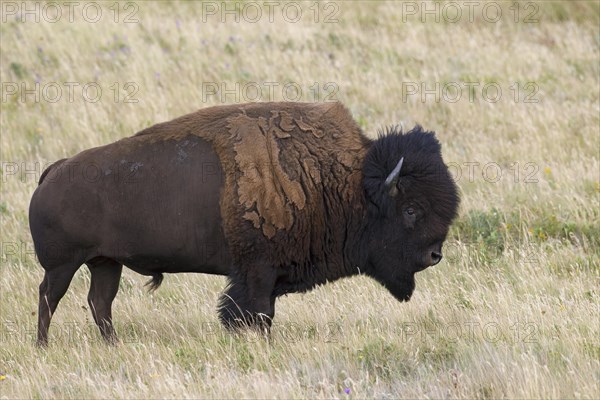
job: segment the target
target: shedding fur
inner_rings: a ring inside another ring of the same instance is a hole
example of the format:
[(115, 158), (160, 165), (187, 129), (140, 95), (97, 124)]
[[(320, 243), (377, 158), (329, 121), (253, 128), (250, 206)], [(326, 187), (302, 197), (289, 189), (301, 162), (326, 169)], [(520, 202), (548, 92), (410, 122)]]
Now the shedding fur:
[[(303, 104), (290, 107), (283, 103), (275, 105), (251, 106), (242, 107), (239, 114), (227, 118), (227, 129), (229, 133), (223, 142), (223, 133), (211, 141), (217, 145), (217, 152), (226, 170), (234, 170), (235, 182), (226, 186), (227, 190), (235, 187), (238, 203), (243, 209), (242, 218), (252, 223), (253, 228), (260, 229), (267, 238), (272, 239), (279, 230), (294, 234), (294, 220), (326, 211), (313, 198), (321, 192), (322, 174), (333, 170), (340, 173), (341, 184), (347, 180), (344, 174), (349, 175), (360, 170), (360, 163), (356, 153), (352, 156), (343, 145), (348, 144), (359, 154), (364, 144), (361, 139), (360, 132), (349, 112), (340, 104)], [(211, 139), (210, 135), (205, 135), (206, 139)]]
[(291, 137), (290, 133), (295, 129), (288, 113), (274, 111), (269, 121), (263, 117), (251, 118), (243, 113), (229, 119), (228, 127), (232, 138), (235, 155), (236, 167), (240, 174), (238, 180), (238, 192), (239, 202), (248, 211), (243, 217), (253, 222), (254, 227), (261, 228), (264, 234), (271, 239), (279, 228), (288, 230), (294, 222), (294, 210), (300, 210), (305, 207), (306, 196), (299, 181), (290, 179), (279, 162), (280, 143)]

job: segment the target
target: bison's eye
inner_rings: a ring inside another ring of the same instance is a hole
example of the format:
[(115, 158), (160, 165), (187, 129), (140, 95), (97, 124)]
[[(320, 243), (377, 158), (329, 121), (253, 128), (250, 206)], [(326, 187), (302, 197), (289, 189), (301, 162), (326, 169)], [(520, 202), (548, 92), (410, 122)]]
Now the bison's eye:
[(414, 228), (417, 221), (422, 214), (421, 209), (413, 204), (410, 205), (403, 208), (403, 217), (404, 223), (407, 228)]

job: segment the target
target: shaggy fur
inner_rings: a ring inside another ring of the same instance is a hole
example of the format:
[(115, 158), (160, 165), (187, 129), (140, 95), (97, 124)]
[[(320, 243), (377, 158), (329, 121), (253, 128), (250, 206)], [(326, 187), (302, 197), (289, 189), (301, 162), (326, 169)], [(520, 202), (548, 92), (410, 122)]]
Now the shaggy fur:
[[(379, 204), (385, 210), (382, 215), (389, 215), (389, 210), (394, 204), (386, 189), (381, 185), (400, 158), (405, 158), (397, 186), (403, 194), (410, 190), (415, 198), (430, 198), (435, 200), (431, 205), (435, 213), (442, 217), (441, 223), (448, 224), (455, 218), (459, 199), (456, 186), (441, 156), (441, 146), (433, 132), (424, 131), (421, 126), (417, 125), (411, 131), (404, 133), (397, 127), (391, 127), (379, 132), (378, 140), (374, 141), (365, 159), (363, 170), (364, 174), (363, 185), (368, 196), (372, 200), (371, 204)], [(419, 185), (413, 185), (417, 181)]]

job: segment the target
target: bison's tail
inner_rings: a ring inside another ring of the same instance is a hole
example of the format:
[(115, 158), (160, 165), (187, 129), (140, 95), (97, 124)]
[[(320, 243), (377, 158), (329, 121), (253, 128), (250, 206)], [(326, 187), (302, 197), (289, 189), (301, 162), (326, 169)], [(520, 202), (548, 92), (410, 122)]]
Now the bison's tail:
[(164, 276), (162, 273), (158, 273), (153, 275), (151, 280), (148, 281), (145, 285), (145, 286), (149, 286), (148, 292), (154, 292), (155, 290), (159, 288), (163, 280)]
[(57, 161), (47, 167), (43, 172), (40, 177), (39, 182), (38, 180), (38, 185), (40, 185), (43, 181), (47, 175), (53, 168), (58, 166), (63, 163), (66, 159), (66, 158)]

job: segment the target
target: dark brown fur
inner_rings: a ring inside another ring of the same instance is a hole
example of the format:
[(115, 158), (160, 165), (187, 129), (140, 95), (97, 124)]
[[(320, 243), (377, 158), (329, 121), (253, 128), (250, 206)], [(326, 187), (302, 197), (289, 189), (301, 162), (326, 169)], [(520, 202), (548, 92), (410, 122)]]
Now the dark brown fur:
[[(441, 253), (441, 245), (456, 211), (459, 197), (441, 158), (440, 147), (433, 135), (417, 128), (406, 135), (393, 130), (374, 142), (364, 136), (348, 111), (339, 103), (260, 103), (207, 108), (146, 129), (133, 136), (109, 145), (88, 150), (53, 165), (44, 172), (30, 206), (30, 224), (37, 254), (47, 273), (40, 287), (40, 312), (38, 343), (45, 345), (50, 318), (79, 265), (87, 263), (93, 275), (89, 301), (102, 334), (109, 340), (115, 340), (110, 307), (116, 292), (122, 264), (152, 278), (152, 290), (160, 286), (163, 272), (201, 272), (228, 275), (231, 283), (220, 301), (220, 318), (229, 328), (244, 325), (270, 326), (276, 297), (288, 293), (310, 290), (313, 286), (361, 272), (371, 275), (389, 289), (399, 300), (408, 300), (414, 288), (414, 273), (433, 263), (430, 254)], [(99, 179), (65, 178), (59, 171), (69, 165), (94, 165), (100, 173)], [(398, 185), (401, 195), (393, 196), (383, 182), (402, 156), (405, 160)], [(127, 183), (123, 172), (116, 180), (110, 177), (121, 169), (137, 174)], [(63, 251), (49, 257), (50, 245), (58, 246)], [(404, 212), (408, 208), (419, 210), (419, 219)], [(111, 246), (109, 238), (119, 244)]]

